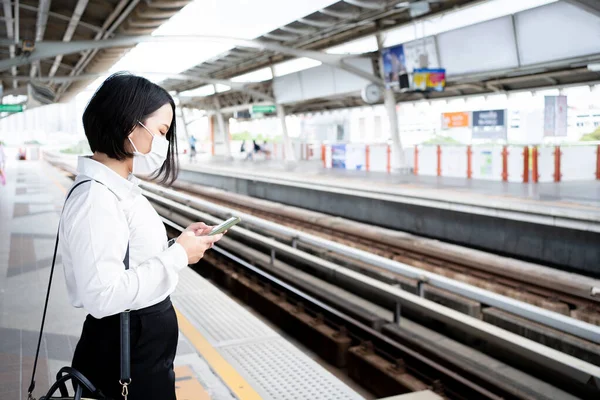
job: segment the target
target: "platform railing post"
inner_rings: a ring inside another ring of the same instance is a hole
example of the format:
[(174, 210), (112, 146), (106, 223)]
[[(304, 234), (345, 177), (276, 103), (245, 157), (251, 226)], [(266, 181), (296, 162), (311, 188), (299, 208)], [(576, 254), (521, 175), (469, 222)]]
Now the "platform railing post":
[(419, 160), (418, 156), (419, 154), (418, 145), (415, 145), (414, 152), (414, 175), (416, 175), (417, 177), (419, 170)]
[(600, 144), (598, 145), (597, 146), (597, 150), (596, 175), (596, 179), (599, 180), (600, 180)]
[(387, 147), (387, 172), (390, 173), (391, 171), (391, 148), (389, 144)]
[(442, 153), (441, 146), (439, 145), (437, 145), (437, 175), (439, 178), (442, 174), (442, 170), (441, 161)]
[(467, 179), (471, 179), (472, 177), (472, 147), (473, 146), (469, 145), (467, 147)]
[(555, 146), (554, 157), (554, 181), (556, 182), (560, 182), (561, 178), (561, 153), (560, 146)]
[(401, 315), (401, 304), (398, 302), (395, 303), (394, 318), (394, 322), (395, 324), (399, 324), (400, 323)]
[(539, 179), (538, 166), (538, 147), (533, 145), (532, 150), (532, 180), (534, 183), (538, 183)]
[(502, 155), (502, 179), (504, 182), (508, 181), (508, 150), (507, 146), (503, 146)]
[(523, 151), (523, 180), (524, 184), (529, 182), (529, 148), (528, 146), (524, 146)]

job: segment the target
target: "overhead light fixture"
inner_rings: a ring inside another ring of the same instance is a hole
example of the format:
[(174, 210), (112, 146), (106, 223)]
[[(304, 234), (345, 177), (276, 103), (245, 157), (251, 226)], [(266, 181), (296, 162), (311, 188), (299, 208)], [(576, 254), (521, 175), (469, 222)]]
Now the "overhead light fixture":
[(406, 8), (410, 6), (410, 2), (408, 1), (402, 1), (398, 3), (397, 3), (395, 7), (398, 8)]
[(600, 72), (600, 63), (594, 63), (592, 64), (588, 64), (587, 67), (588, 70), (596, 72)]

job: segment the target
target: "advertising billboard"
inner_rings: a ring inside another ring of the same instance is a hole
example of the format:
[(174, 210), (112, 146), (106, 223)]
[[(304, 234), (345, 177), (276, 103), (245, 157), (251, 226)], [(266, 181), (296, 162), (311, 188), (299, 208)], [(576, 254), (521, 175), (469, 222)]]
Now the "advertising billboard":
[(436, 91), (440, 92), (444, 91), (445, 86), (446, 82), (445, 77), (445, 69), (415, 69), (413, 77), (413, 84), (415, 90), (427, 91)]
[(544, 119), (544, 136), (567, 136), (567, 96), (560, 96), (545, 96)]
[(406, 64), (403, 45), (398, 45), (387, 48), (382, 51), (382, 56), (384, 75), (386, 87), (405, 88), (409, 86)]
[(450, 113), (442, 113), (442, 129), (462, 128), (466, 128), (470, 127), (471, 112), (452, 112)]
[(473, 129), (472, 137), (475, 139), (506, 139), (507, 135), (506, 110), (486, 110), (482, 111), (474, 111), (472, 114), (472, 125)]

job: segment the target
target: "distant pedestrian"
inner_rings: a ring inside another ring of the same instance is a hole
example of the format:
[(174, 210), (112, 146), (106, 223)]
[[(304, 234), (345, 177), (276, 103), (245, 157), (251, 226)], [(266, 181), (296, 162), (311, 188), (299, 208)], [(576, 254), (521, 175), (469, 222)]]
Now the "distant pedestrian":
[(194, 160), (195, 162), (196, 152), (196, 139), (194, 135), (191, 135), (189, 139), (190, 151), (190, 163)]
[(253, 156), (254, 152), (249, 148), (246, 146), (246, 142), (245, 139), (242, 143), (240, 150), (241, 153), (246, 153), (245, 159), (243, 160), (253, 160)]

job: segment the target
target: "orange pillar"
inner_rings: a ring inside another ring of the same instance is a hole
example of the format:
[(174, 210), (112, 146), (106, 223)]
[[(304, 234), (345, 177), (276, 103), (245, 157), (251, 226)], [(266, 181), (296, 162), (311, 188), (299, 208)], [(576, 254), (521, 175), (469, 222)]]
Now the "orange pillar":
[(418, 153), (419, 155), (418, 147), (419, 146), (415, 145), (414, 156), (414, 175), (418, 175), (419, 162), (418, 161)]
[(529, 180), (529, 150), (528, 146), (525, 146), (523, 150), (523, 182), (528, 184)]
[(538, 168), (538, 148), (536, 147), (532, 147), (532, 182), (537, 183), (539, 179)]
[(508, 153), (507, 146), (503, 146), (502, 155), (502, 163), (503, 167), (502, 174), (502, 180), (507, 182), (508, 178)]
[(390, 173), (391, 171), (391, 148), (388, 144), (387, 149), (387, 172)]
[(597, 157), (596, 174), (596, 179), (599, 180), (600, 180), (600, 145), (598, 145), (597, 148)]
[(326, 168), (326, 146), (323, 144), (322, 143), (321, 150), (321, 156), (323, 164), (323, 167)]
[(439, 144), (437, 147), (437, 176), (441, 176), (442, 172), (441, 163), (441, 156), (442, 152), (441, 147)]
[(467, 178), (470, 179), (472, 178), (472, 149), (471, 145), (468, 145), (467, 148)]
[(560, 146), (555, 146), (554, 157), (554, 181), (558, 183), (561, 179), (561, 155)]
[(366, 171), (369, 171), (370, 169), (370, 150), (369, 145), (366, 145), (365, 150), (365, 167)]

